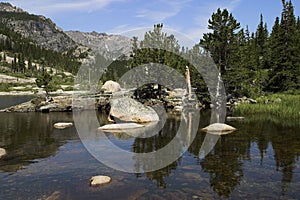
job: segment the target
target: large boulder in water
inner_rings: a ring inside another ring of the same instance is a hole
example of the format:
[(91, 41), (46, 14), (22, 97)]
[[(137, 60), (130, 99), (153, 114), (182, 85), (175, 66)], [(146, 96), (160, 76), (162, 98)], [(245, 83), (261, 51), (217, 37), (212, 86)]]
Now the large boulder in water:
[(229, 125), (221, 123), (215, 123), (213, 124), (212, 124), (200, 130), (213, 134), (220, 135), (222, 135), (227, 134), (232, 132), (236, 130), (237, 129)]
[(111, 99), (110, 102), (111, 107), (110, 111), (110, 115), (113, 117), (118, 119), (122, 121), (132, 122), (141, 123), (145, 123), (150, 122), (159, 121), (159, 117), (155, 111), (155, 110), (150, 107), (146, 106), (145, 106), (141, 103), (136, 101), (133, 99), (126, 97), (121, 98)]
[(107, 80), (101, 88), (101, 91), (108, 92), (112, 93), (117, 92), (121, 90), (120, 84), (116, 82), (109, 80), (108, 82)]

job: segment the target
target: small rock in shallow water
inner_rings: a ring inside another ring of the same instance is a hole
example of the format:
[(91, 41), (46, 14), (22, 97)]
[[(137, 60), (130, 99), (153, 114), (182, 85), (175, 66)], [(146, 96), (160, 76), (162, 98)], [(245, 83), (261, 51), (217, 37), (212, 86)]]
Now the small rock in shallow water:
[(0, 148), (0, 158), (6, 155), (6, 150), (2, 148)]
[(245, 119), (245, 117), (227, 117), (226, 120), (229, 121), (240, 121)]
[(233, 127), (226, 124), (220, 123), (215, 123), (213, 124), (212, 124), (200, 130), (213, 134), (220, 135), (222, 135), (227, 134), (232, 132), (236, 130), (237, 129)]
[(61, 122), (60, 123), (56, 123), (54, 124), (54, 128), (61, 129), (65, 129), (65, 128), (73, 126), (73, 123)]
[(107, 176), (103, 176), (101, 175), (99, 176), (93, 176), (90, 180), (90, 185), (93, 186), (97, 186), (109, 183), (111, 180), (111, 178)]

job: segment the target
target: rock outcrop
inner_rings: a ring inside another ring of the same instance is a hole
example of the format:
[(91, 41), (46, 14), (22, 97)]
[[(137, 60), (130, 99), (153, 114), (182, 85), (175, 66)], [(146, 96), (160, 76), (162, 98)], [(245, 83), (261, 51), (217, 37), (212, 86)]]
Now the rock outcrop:
[(72, 97), (70, 96), (55, 96), (57, 97), (52, 97), (50, 101), (48, 99), (47, 101), (45, 97), (37, 97), (28, 102), (27, 102), (14, 106), (1, 110), (0, 111), (1, 112), (65, 112), (72, 111)]
[(48, 18), (41, 16), (30, 14), (26, 12), (21, 9), (15, 7), (8, 3), (0, 3), (0, 22), (4, 24), (10, 29), (18, 33), (20, 33), (23, 37), (31, 39), (39, 45), (45, 48), (60, 52), (64, 52), (73, 49), (78, 45)]
[(90, 32), (90, 33), (75, 31), (66, 31), (66, 34), (76, 42), (76, 43), (81, 44), (87, 47), (88, 47), (102, 55), (107, 59), (115, 59), (115, 58), (120, 56), (121, 55), (125, 55), (123, 56), (127, 57), (131, 54), (132, 39), (124, 36), (118, 35), (108, 35), (104, 33)]
[(115, 118), (122, 121), (132, 122), (141, 123), (145, 123), (150, 122), (159, 121), (159, 117), (155, 111), (155, 110), (150, 107), (145, 106), (139, 102), (138, 102), (133, 99), (126, 97), (121, 98), (111, 99), (110, 102), (111, 107), (110, 111), (110, 115)]

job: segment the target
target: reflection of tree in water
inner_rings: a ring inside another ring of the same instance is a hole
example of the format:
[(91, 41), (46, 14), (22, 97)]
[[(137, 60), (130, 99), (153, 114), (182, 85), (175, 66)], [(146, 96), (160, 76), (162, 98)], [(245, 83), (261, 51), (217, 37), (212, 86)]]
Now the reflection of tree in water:
[(256, 130), (260, 130), (253, 132), (249, 133), (252, 137), (252, 141), (257, 143), (258, 148), (260, 151), (261, 161), (261, 165), (263, 165), (264, 154), (266, 153), (270, 143), (272, 145), (274, 154), (274, 158), (276, 162), (276, 171), (282, 171), (282, 177), (281, 181), (282, 185), (282, 195), (284, 195), (287, 190), (289, 185), (292, 181), (293, 176), (293, 172), (296, 166), (295, 165), (300, 155), (299, 148), (300, 150), (300, 135), (295, 132), (296, 128), (293, 124), (293, 122), (288, 123), (287, 124), (285, 120), (281, 120), (276, 117), (268, 115), (261, 115), (257, 116), (253, 116), (253, 119), (250, 119), (249, 126)]
[(58, 152), (59, 147), (64, 144), (66, 139), (77, 138), (76, 132), (72, 128), (64, 131), (63, 135), (59, 130), (53, 130), (53, 125), (57, 120), (62, 119), (65, 121), (72, 121), (72, 115), (63, 113), (48, 114), (34, 113), (4, 113), (0, 115), (0, 128), (1, 126), (0, 135), (1, 135), (0, 142), (0, 146), (5, 147), (8, 153), (4, 158), (0, 160), (0, 170), (11, 172), (14, 172), (32, 163), (36, 159), (46, 158)]
[[(159, 133), (152, 137), (146, 138), (136, 138), (133, 145), (133, 152), (138, 153), (142, 153), (153, 152), (158, 150), (162, 148), (169, 143), (169, 142), (174, 139), (179, 141), (177, 142), (180, 142), (180, 138), (176, 138), (175, 136), (179, 128), (180, 124), (180, 118), (176, 118), (175, 116), (170, 116), (167, 120), (164, 127)], [(151, 180), (155, 180), (157, 182), (157, 186), (165, 188), (166, 184), (164, 178), (169, 176), (172, 170), (174, 170), (177, 168), (179, 160), (178, 160), (167, 166), (157, 171), (151, 172), (147, 172), (146, 174), (147, 178)], [(137, 160), (135, 164), (143, 166), (143, 165), (148, 162), (141, 160)], [(157, 159), (152, 159), (157, 163), (164, 162), (163, 158), (155, 158)], [(174, 149), (172, 153), (180, 151), (180, 149)], [(138, 177), (141, 174), (137, 174)]]
[(229, 197), (230, 194), (234, 189), (240, 182), (243, 176), (242, 163), (240, 160), (240, 156), (242, 152), (246, 153), (247, 149), (239, 149), (243, 146), (237, 145), (232, 141), (229, 137), (222, 137), (218, 142), (215, 147), (213, 151), (208, 154), (200, 163), (202, 169), (210, 174), (210, 183), (214, 191), (220, 196)]
[(276, 161), (276, 171), (281, 170), (282, 172), (282, 180), (281, 178), (282, 186), (282, 195), (286, 192), (289, 185), (292, 181), (293, 176), (293, 172), (296, 166), (295, 165), (300, 155), (299, 148), (300, 150), (300, 135), (295, 132), (290, 132), (287, 130), (281, 130), (280, 129), (280, 127), (276, 127), (278, 131), (279, 129), (280, 131), (276, 134), (272, 134), (270, 138), (274, 151), (274, 157)]

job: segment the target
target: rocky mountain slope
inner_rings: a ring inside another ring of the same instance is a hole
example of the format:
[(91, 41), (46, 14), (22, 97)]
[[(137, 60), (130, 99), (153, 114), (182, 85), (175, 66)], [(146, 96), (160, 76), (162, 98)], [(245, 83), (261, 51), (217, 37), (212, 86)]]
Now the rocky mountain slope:
[(46, 49), (55, 50), (53, 51), (63, 52), (71, 50), (75, 48), (77, 44), (49, 19), (48, 19), (43, 16), (34, 15), (26, 12), (19, 8), (17, 8), (8, 3), (0, 3), (0, 23), (10, 29), (20, 34), (26, 38), (29, 38)]
[(127, 57), (130, 55), (132, 47), (132, 39), (129, 38), (124, 36), (118, 35), (110, 35), (103, 33), (91, 32), (89, 33), (77, 31), (67, 31), (66, 34), (71, 38), (78, 44), (80, 44), (89, 48), (97, 52), (106, 58), (111, 59), (113, 59), (117, 57), (123, 57), (123, 56)]

